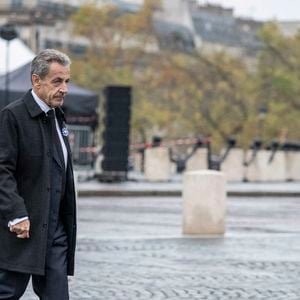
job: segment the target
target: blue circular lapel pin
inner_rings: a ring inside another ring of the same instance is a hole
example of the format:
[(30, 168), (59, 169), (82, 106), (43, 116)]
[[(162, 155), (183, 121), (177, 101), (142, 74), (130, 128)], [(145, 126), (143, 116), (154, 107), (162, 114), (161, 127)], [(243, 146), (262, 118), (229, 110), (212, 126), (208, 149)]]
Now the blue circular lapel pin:
[(69, 132), (67, 128), (65, 126), (63, 129), (62, 127), (62, 132), (63, 136), (68, 136), (69, 134)]

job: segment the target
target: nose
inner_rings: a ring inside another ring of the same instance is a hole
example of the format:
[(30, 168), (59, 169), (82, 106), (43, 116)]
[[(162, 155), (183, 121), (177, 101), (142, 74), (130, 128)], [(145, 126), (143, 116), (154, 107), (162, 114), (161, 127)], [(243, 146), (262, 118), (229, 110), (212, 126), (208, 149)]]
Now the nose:
[(69, 83), (66, 82), (62, 83), (60, 90), (60, 92), (64, 93), (65, 94), (69, 93), (68, 92), (68, 84)]

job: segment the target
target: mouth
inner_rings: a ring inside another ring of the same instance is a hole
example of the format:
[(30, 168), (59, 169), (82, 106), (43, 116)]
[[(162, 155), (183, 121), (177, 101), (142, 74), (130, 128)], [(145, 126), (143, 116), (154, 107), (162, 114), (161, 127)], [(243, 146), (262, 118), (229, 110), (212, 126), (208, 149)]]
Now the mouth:
[(65, 98), (66, 94), (64, 93), (58, 93), (55, 98), (62, 100)]
[(55, 97), (58, 101), (63, 101), (64, 100), (64, 96), (59, 96)]

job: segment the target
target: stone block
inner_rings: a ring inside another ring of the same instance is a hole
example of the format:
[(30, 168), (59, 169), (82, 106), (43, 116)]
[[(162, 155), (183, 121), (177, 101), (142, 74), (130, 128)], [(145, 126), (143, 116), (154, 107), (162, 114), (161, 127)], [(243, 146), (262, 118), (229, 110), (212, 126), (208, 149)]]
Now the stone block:
[(157, 147), (153, 148), (149, 148), (145, 150), (145, 151), (144, 171), (146, 180), (151, 181), (166, 181), (170, 180), (171, 174), (171, 163), (169, 155), (169, 150), (168, 148), (160, 147)]
[(286, 166), (287, 180), (298, 181), (300, 181), (300, 152), (296, 151), (287, 151), (285, 154), (286, 162)]
[(171, 175), (173, 175), (177, 174), (177, 164), (175, 162), (171, 162), (170, 165), (171, 171), (170, 169)]
[(187, 234), (208, 235), (206, 234), (219, 235), (225, 233), (226, 198), (226, 181), (225, 176), (222, 172), (210, 170), (202, 170), (200, 171), (192, 171), (184, 173), (183, 182), (183, 233)]
[(227, 181), (236, 182), (242, 182), (245, 176), (244, 158), (245, 154), (243, 149), (239, 149), (235, 148), (237, 149), (231, 149), (224, 161), (222, 162), (221, 167), (222, 172), (225, 174)]
[(189, 158), (186, 164), (186, 171), (193, 171), (200, 170), (204, 170), (208, 169), (208, 150), (205, 148), (200, 148), (196, 150), (196, 151), (193, 155), (193, 156)]
[[(287, 176), (286, 171), (286, 163), (285, 152), (281, 151), (277, 151), (272, 161), (270, 163), (270, 159), (272, 152), (268, 150), (260, 150), (257, 155), (253, 162), (247, 167), (246, 174), (246, 178), (248, 181), (261, 182), (284, 181), (286, 181)], [(252, 151), (247, 151), (247, 161), (249, 160), (252, 154)]]
[(140, 152), (134, 152), (132, 156), (133, 162), (133, 167), (134, 171), (138, 172), (142, 172), (143, 158), (143, 154)]

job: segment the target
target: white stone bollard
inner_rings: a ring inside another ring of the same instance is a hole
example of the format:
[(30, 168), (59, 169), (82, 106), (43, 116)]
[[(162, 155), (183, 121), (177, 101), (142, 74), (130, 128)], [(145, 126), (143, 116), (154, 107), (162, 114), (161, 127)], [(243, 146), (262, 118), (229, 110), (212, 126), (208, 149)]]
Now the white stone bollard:
[(140, 152), (135, 152), (133, 155), (133, 165), (134, 171), (138, 172), (142, 172), (142, 168), (143, 154)]
[[(255, 158), (254, 159), (246, 169), (246, 177), (247, 181), (253, 182), (257, 182), (262, 181), (262, 170), (263, 168), (261, 156), (265, 156), (265, 152), (265, 150), (261, 150), (260, 149), (257, 153)], [(254, 150), (248, 150), (246, 154), (246, 160), (247, 162), (251, 159), (253, 151)], [(262, 151), (264, 152), (264, 154), (261, 154)]]
[(151, 181), (166, 181), (170, 180), (171, 174), (171, 164), (169, 154), (169, 150), (168, 148), (160, 147), (157, 147), (153, 148), (149, 148), (145, 150), (144, 172), (146, 180)]
[(236, 149), (231, 149), (224, 161), (222, 162), (221, 167), (222, 172), (225, 174), (227, 181), (238, 182), (242, 182), (245, 176), (244, 158), (245, 154), (243, 149), (234, 148)]
[[(252, 163), (247, 168), (246, 173), (246, 177), (248, 181), (264, 182), (281, 181), (285, 181), (287, 177), (286, 172), (286, 164), (285, 153), (282, 151), (276, 151), (274, 158), (270, 164), (269, 161), (271, 154), (271, 150), (259, 150), (256, 157)], [(252, 154), (252, 151), (248, 151), (247, 160), (249, 159)]]
[(175, 162), (171, 162), (170, 164), (171, 170), (170, 171), (171, 175), (175, 175), (177, 172), (177, 164)]
[(287, 151), (285, 154), (286, 162), (286, 166), (287, 180), (298, 181), (300, 181), (300, 152), (296, 151)]
[(266, 181), (286, 181), (287, 177), (286, 170), (286, 163), (285, 152), (283, 151), (276, 151), (273, 161), (269, 164), (270, 163), (267, 163), (266, 172)]
[(208, 150), (205, 148), (200, 148), (196, 150), (196, 151), (193, 155), (193, 156), (189, 158), (186, 164), (186, 171), (193, 171), (200, 170), (204, 170), (208, 169)]
[(185, 172), (183, 179), (183, 234), (224, 234), (225, 232), (226, 197), (226, 181), (225, 176), (222, 172), (210, 170), (204, 170), (200, 171)]

